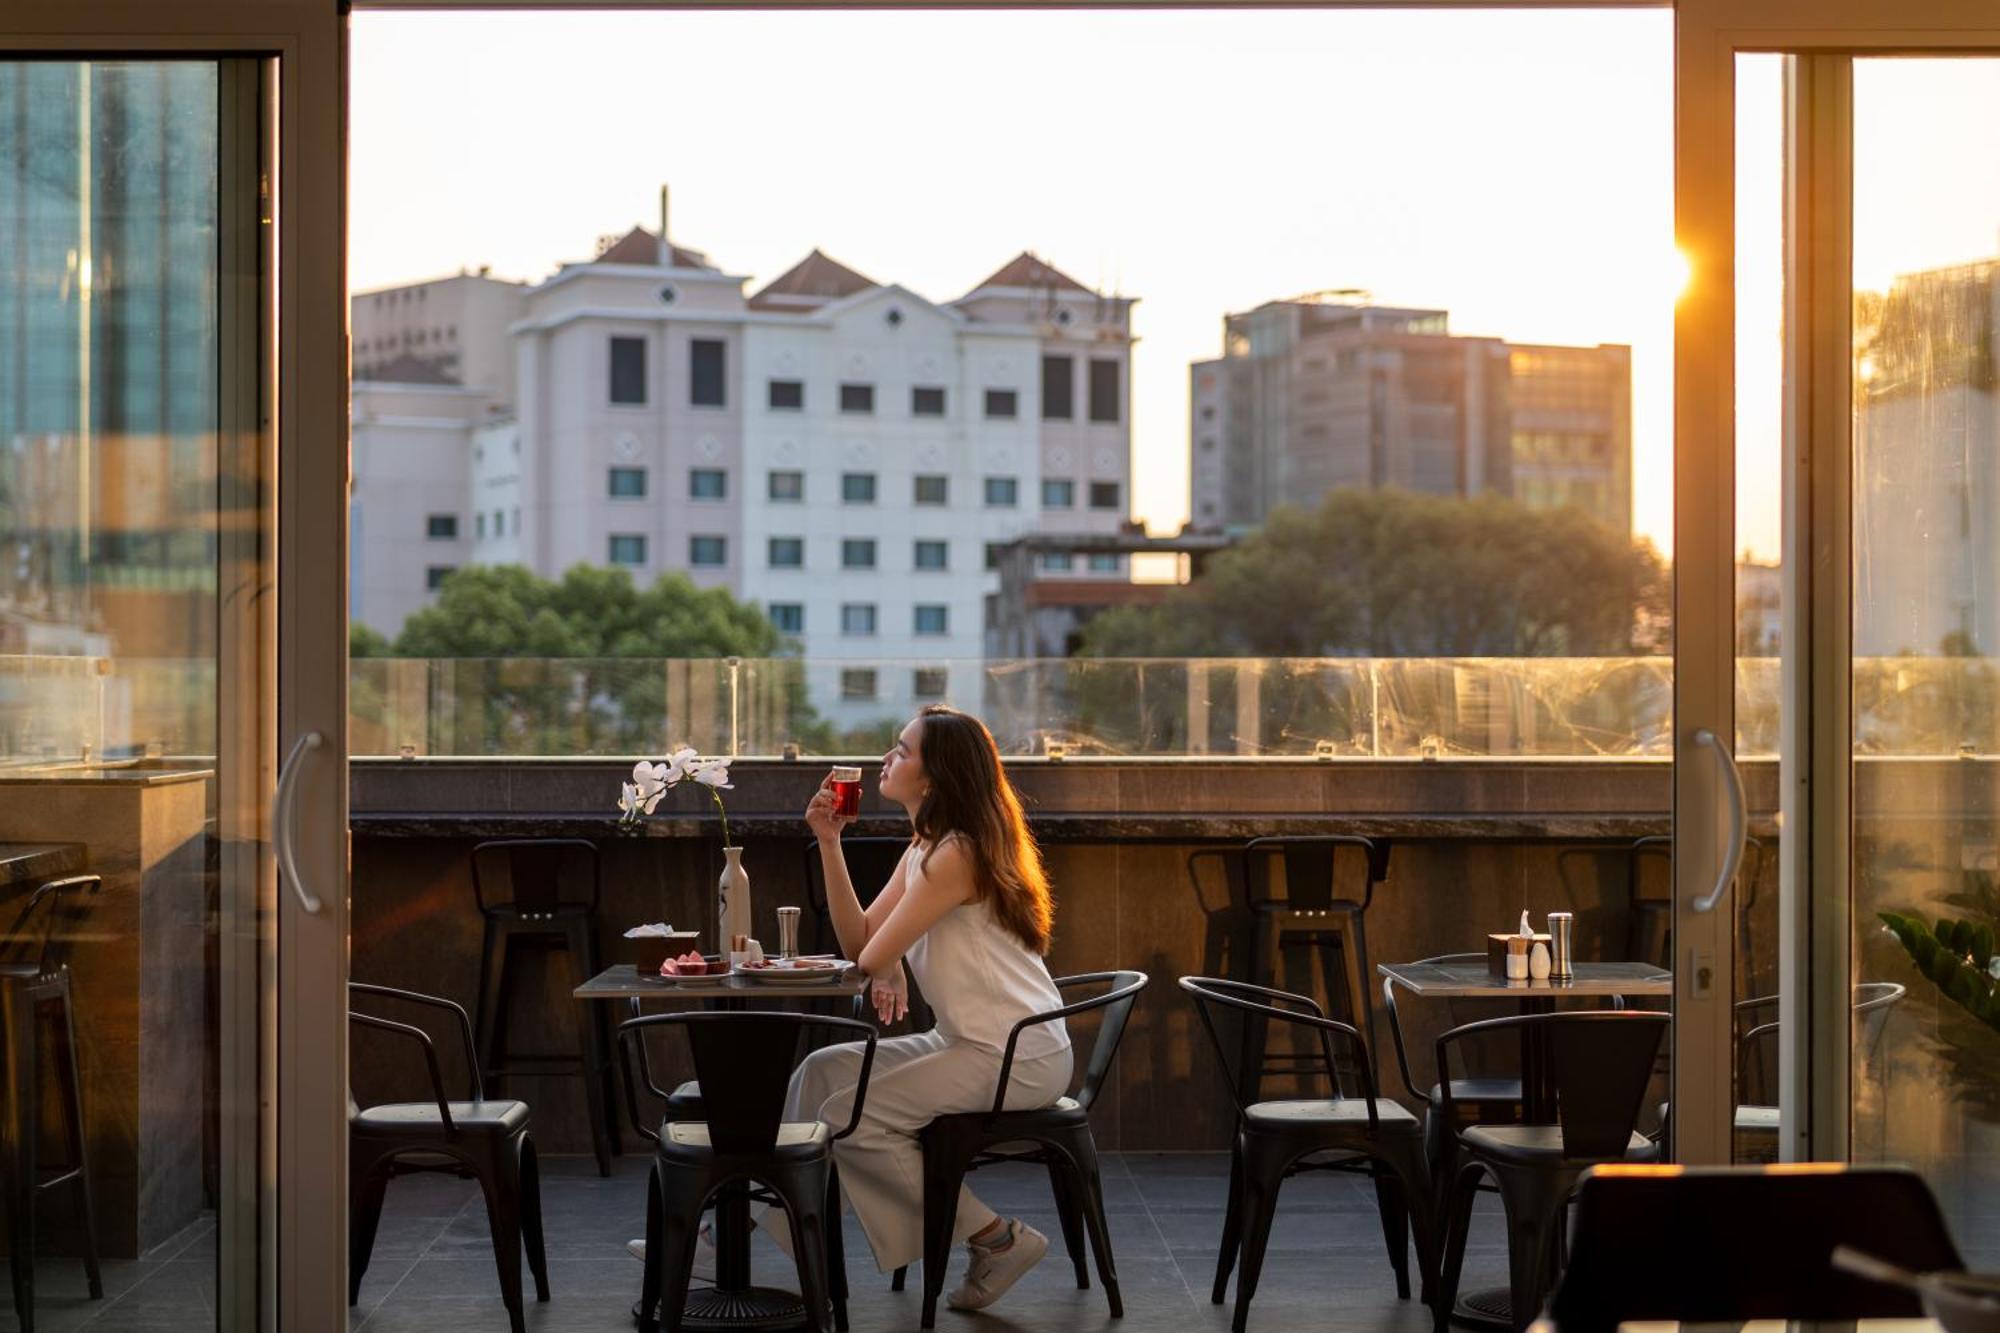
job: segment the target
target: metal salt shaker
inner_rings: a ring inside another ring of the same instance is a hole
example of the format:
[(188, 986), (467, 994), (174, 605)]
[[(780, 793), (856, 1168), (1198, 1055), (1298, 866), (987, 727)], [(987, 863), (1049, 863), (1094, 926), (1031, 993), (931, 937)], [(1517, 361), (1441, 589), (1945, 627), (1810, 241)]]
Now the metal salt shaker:
[(1573, 979), (1573, 913), (1566, 911), (1556, 911), (1548, 914), (1547, 923), (1551, 949), (1550, 980), (1564, 981)]
[(777, 909), (779, 932), (779, 958), (790, 959), (797, 957), (801, 909), (794, 906), (782, 906)]

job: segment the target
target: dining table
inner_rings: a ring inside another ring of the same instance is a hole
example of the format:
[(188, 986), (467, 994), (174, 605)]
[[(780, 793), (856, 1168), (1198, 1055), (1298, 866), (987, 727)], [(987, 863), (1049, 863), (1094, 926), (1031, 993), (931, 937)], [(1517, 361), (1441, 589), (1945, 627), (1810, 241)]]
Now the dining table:
[[(806, 1311), (798, 1293), (753, 1285), (751, 1266), (750, 1185), (741, 1183), (724, 1186), (716, 1198), (714, 1233), (717, 1254), (716, 1279), (712, 1286), (691, 1288), (680, 1321), (684, 1328), (708, 1331), (789, 1329), (806, 1323)], [(698, 1004), (707, 1009), (741, 1011), (809, 1000), (855, 1000), (865, 992), (869, 979), (853, 966), (837, 977), (807, 981), (767, 981), (737, 972), (713, 978), (663, 978), (625, 963), (610, 966), (574, 989), (574, 998), (587, 1002), (608, 1002), (624, 1006), (627, 1017), (639, 1017), (647, 1003)], [(617, 1061), (628, 1090), (628, 1105), (638, 1106), (638, 1091), (652, 1087), (641, 1050), (641, 1067), (635, 1072), (621, 1042)], [(645, 1313), (636, 1303), (632, 1311), (635, 1323), (643, 1320)]]
[[(1477, 960), (1378, 964), (1378, 973), (1402, 990), (1420, 998), (1489, 1000), (1516, 1003), (1522, 1013), (1552, 1012), (1565, 1000), (1592, 1000), (1622, 1008), (1629, 999), (1671, 997), (1672, 974), (1649, 963), (1621, 961), (1578, 961), (1569, 978), (1519, 979), (1495, 976), (1483, 958)], [(1533, 1024), (1521, 1028), (1522, 1118), (1528, 1124), (1553, 1124), (1556, 1114), (1543, 1033)], [(1453, 1313), (1454, 1320), (1482, 1328), (1513, 1328), (1511, 1293), (1506, 1286), (1463, 1292)]]

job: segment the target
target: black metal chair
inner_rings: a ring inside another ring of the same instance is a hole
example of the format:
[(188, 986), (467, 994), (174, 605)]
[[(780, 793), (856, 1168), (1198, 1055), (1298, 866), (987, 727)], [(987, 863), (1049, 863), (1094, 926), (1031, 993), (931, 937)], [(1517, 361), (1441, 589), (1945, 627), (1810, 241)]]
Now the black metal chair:
[(579, 1029), (579, 1051), (551, 1054), (516, 1053), (508, 1049), (508, 1016), (514, 1000), (509, 967), (517, 947), (566, 952), (577, 985), (600, 972), (596, 913), (601, 893), (601, 863), (596, 844), (580, 839), (511, 839), (480, 842), (471, 853), (471, 870), (476, 902), (484, 922), (477, 1017), (479, 1062), (484, 1080), (503, 1090), (510, 1075), (574, 1075), (582, 1078), (594, 1151), (600, 1175), (610, 1175), (610, 1158), (621, 1150), (607, 1017), (601, 1004), (577, 1002), (574, 1011)]
[(1575, 1195), (1571, 1258), (1547, 1310), (1559, 1333), (1611, 1333), (1625, 1320), (1733, 1326), (1747, 1320), (1839, 1321), (1922, 1316), (1919, 1299), (1908, 1291), (1876, 1284), (1831, 1268), (1828, 1257), (1843, 1243), (1918, 1272), (1963, 1267), (1929, 1188), (1908, 1169), (1817, 1164), (1768, 1168), (1610, 1166), (1587, 1171)]
[(1189, 854), (1186, 863), (1190, 884), (1204, 919), (1202, 974), (1249, 981), (1250, 955), (1254, 947), (1250, 935), (1258, 920), (1251, 909), (1243, 848), (1202, 848)]
[[(1048, 1170), (1078, 1288), (1088, 1288), (1085, 1231), (1113, 1317), (1122, 1317), (1123, 1310), (1103, 1201), (1099, 1163), (1088, 1115), (1111, 1068), (1138, 995), (1149, 982), (1144, 972), (1119, 970), (1056, 978), (1055, 985), (1063, 992), (1104, 985), (1103, 993), (1015, 1023), (1004, 1050), (992, 1110), (939, 1116), (920, 1133), (924, 1162), (924, 1240), (922, 1329), (934, 1329), (937, 1300), (946, 1279), (958, 1198), (966, 1174), (979, 1166), (1004, 1161), (1038, 1162)], [(1005, 1106), (1018, 1039), (1028, 1028), (1094, 1011), (1104, 1010), (1078, 1091), (1044, 1108), (1008, 1111)]]
[[(1219, 978), (1182, 977), (1178, 984), (1189, 994), (1213, 1045), (1237, 1112), (1228, 1206), (1211, 1300), (1222, 1303), (1231, 1270), (1239, 1262), (1233, 1333), (1243, 1333), (1258, 1281), (1282, 1181), (1305, 1170), (1366, 1168), (1374, 1177), (1385, 1236), (1400, 1298), (1409, 1298), (1408, 1249), (1411, 1229), (1415, 1232), (1421, 1288), (1428, 1293), (1436, 1267), (1436, 1228), (1417, 1117), (1398, 1103), (1378, 1096), (1363, 1035), (1352, 1025), (1325, 1017), (1312, 998)], [(1241, 1090), (1255, 1083), (1233, 1067), (1246, 1048), (1225, 1034), (1217, 1020), (1226, 1016), (1245, 1021), (1292, 1025), (1311, 1033), (1320, 1048), (1319, 1074), (1331, 1083), (1332, 1098), (1250, 1101)], [(1335, 1038), (1361, 1048), (1352, 1064), (1360, 1083), (1360, 1097), (1346, 1097), (1334, 1048)]]
[(1516, 1327), (1525, 1327), (1542, 1303), (1556, 1258), (1562, 1212), (1579, 1177), (1592, 1165), (1655, 1159), (1659, 1145), (1637, 1132), (1636, 1123), (1670, 1017), (1659, 1012), (1591, 1010), (1517, 1015), (1467, 1024), (1438, 1037), (1437, 1059), (1446, 1123), (1456, 1122), (1456, 1084), (1451, 1074), (1450, 1049), (1475, 1037), (1510, 1034), (1522, 1038), (1541, 1053), (1541, 1072), (1523, 1071), (1553, 1096), (1555, 1124), (1474, 1125), (1459, 1134), (1462, 1161), (1447, 1196), (1447, 1239), (1434, 1307), (1436, 1329), (1445, 1333), (1456, 1296), (1474, 1197), (1481, 1175), (1490, 1174), (1497, 1183), (1506, 1212), (1510, 1266), (1510, 1307)]
[[(1779, 1021), (1777, 996), (1764, 996), (1736, 1002), (1734, 1010), (1738, 1063), (1734, 1126), (1737, 1160), (1752, 1163), (1775, 1162), (1778, 1157), (1780, 1124), (1778, 1102)], [(1854, 989), (1853, 1014), (1858, 1034), (1854, 1046), (1864, 1066), (1874, 1064), (1892, 1008), (1903, 999), (1908, 989), (1898, 982), (1858, 983)]]
[[(807, 1326), (815, 1333), (846, 1329), (845, 1287), (830, 1276), (843, 1268), (838, 1187), (831, 1144), (854, 1133), (863, 1113), (877, 1041), (872, 1027), (857, 1020), (814, 1014), (771, 1012), (697, 1012), (648, 1015), (628, 1020), (619, 1027), (619, 1041), (639, 1041), (647, 1028), (673, 1026), (685, 1028), (708, 1114), (705, 1120), (664, 1122), (655, 1137), (656, 1151), (649, 1182), (640, 1329), (651, 1333), (661, 1315), (670, 1333), (677, 1333), (687, 1300), (702, 1214), (723, 1187), (741, 1183), (762, 1187), (765, 1200), (782, 1208), (788, 1220)], [(816, 1028), (855, 1033), (866, 1042), (849, 1124), (835, 1132), (819, 1122), (784, 1123), (783, 1107), (800, 1039)]]
[[(88, 1292), (92, 1300), (103, 1297), (75, 1030), (67, 931), (82, 914), (65, 896), (73, 892), (97, 893), (102, 878), (87, 874), (43, 882), (28, 894), (0, 947), (0, 1041), (4, 1041), (5, 1106), (0, 1135), (14, 1305), (23, 1333), (33, 1333), (38, 1200), (44, 1192), (71, 1185), (81, 1225)], [(44, 1101), (39, 1082), (45, 1039), (50, 1040), (67, 1158), (46, 1180), (38, 1159)]]
[[(1458, 1132), (1476, 1123), (1517, 1123), (1522, 1117), (1522, 1091), (1517, 1043), (1503, 1053), (1500, 1043), (1467, 1043), (1463, 1056), (1476, 1068), (1454, 1083), (1456, 1123), (1447, 1122), (1441, 1081), (1420, 1090), (1411, 1071), (1395, 981), (1383, 978), (1382, 995), (1401, 1079), (1411, 1099), (1426, 1106), (1424, 1133), (1426, 1159), (1434, 1192), (1446, 1188), (1456, 1172)], [(1452, 1025), (1462, 1025), (1492, 1015), (1498, 1001), (1446, 1001)], [(1418, 964), (1472, 963), (1486, 965), (1484, 953), (1458, 953), (1422, 959)]]
[(435, 1043), (423, 1028), (355, 1011), (348, 1016), (358, 1026), (399, 1035), (420, 1045), (429, 1073), (433, 1100), (360, 1107), (350, 1099), (350, 1305), (356, 1301), (368, 1266), (388, 1183), (394, 1176), (425, 1171), (469, 1175), (479, 1182), (484, 1197), (504, 1303), (513, 1333), (524, 1333), (520, 1260), (524, 1243), (539, 1303), (549, 1300), (536, 1152), (529, 1133), (530, 1107), (515, 1100), (487, 1100), (477, 1061), (472, 1022), (463, 1008), (449, 1000), (387, 987), (350, 983), (350, 997), (368, 996), (443, 1010), (455, 1016), (468, 1067), (469, 1100), (448, 1100)]
[[(1386, 844), (1355, 835), (1257, 837), (1242, 849), (1248, 903), (1254, 917), (1247, 974), (1238, 978), (1257, 985), (1290, 990), (1293, 984), (1292, 961), (1304, 955), (1303, 990), (1310, 991), (1311, 959), (1317, 955), (1332, 1017), (1360, 1029), (1367, 1039), (1362, 1052), (1372, 1057), (1374, 1034), (1373, 992), (1364, 921), (1378, 885), (1386, 879), (1390, 851)], [(1310, 1078), (1319, 1055), (1309, 1048), (1269, 1055), (1255, 1067), (1259, 1078), (1303, 1071)], [(1365, 885), (1360, 900), (1336, 896), (1337, 854), (1347, 848), (1362, 854)], [(1283, 897), (1276, 896), (1274, 870), (1283, 866)], [(1253, 1102), (1263, 1094), (1261, 1086), (1244, 1090)], [(1371, 1066), (1370, 1079), (1379, 1083), (1379, 1070)], [(1273, 963), (1283, 963), (1284, 977), (1279, 977)]]

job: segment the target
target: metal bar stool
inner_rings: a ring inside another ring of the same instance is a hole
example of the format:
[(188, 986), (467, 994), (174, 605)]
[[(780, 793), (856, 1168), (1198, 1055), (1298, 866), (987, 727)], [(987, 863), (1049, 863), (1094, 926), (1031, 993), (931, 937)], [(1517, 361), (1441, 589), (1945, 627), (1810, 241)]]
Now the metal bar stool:
[[(34, 1330), (34, 1269), (37, 1246), (37, 1201), (44, 1192), (66, 1185), (74, 1188), (83, 1233), (85, 1270), (90, 1298), (103, 1299), (81, 1089), (67, 944), (58, 929), (82, 914), (63, 899), (71, 891), (95, 893), (102, 887), (99, 875), (82, 875), (47, 881), (29, 894), (0, 947), (0, 1041), (4, 1041), (5, 1082), (3, 1143), (6, 1211), (15, 1310), (23, 1333)], [(51, 1041), (68, 1160), (44, 1179), (38, 1158), (43, 1102), (38, 1077), (45, 1038)]]
[(599, 1175), (610, 1175), (610, 1158), (621, 1151), (610, 1039), (601, 1006), (578, 1002), (579, 1050), (563, 1053), (522, 1053), (509, 1050), (507, 1026), (512, 1001), (510, 965), (516, 947), (565, 951), (574, 979), (565, 992), (601, 971), (597, 943), (597, 909), (601, 893), (601, 864), (597, 846), (582, 839), (512, 839), (481, 842), (471, 851), (474, 897), (484, 920), (477, 1019), (478, 1056), (482, 1078), (498, 1089), (510, 1075), (581, 1075)]
[[(1291, 976), (1276, 977), (1274, 963), (1308, 950), (1306, 989), (1310, 989), (1311, 954), (1319, 959), (1331, 1017), (1358, 1028), (1365, 1035), (1370, 1081), (1380, 1083), (1374, 1055), (1374, 1010), (1364, 919), (1378, 885), (1387, 877), (1389, 845), (1358, 835), (1260, 837), (1245, 844), (1243, 854), (1248, 903), (1258, 922), (1251, 934), (1247, 982), (1290, 990)], [(1295, 1050), (1271, 1055), (1243, 1066), (1260, 1084), (1243, 1090), (1252, 1101), (1260, 1097), (1262, 1078), (1290, 1073), (1311, 1074), (1320, 1069), (1320, 1052)], [(1365, 863), (1365, 883), (1360, 900), (1336, 896), (1337, 854), (1345, 847), (1360, 853)], [(1262, 1041), (1267, 1027), (1262, 1021), (1246, 1025), (1246, 1039)], [(1283, 866), (1284, 897), (1275, 896), (1273, 869)]]

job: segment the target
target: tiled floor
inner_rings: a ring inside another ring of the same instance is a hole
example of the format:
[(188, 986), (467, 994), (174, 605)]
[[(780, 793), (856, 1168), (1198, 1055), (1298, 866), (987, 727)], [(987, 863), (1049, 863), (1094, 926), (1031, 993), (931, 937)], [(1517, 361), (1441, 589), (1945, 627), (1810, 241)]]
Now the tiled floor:
[[(1220, 1232), (1228, 1163), (1222, 1155), (1111, 1155), (1104, 1159), (1106, 1201), (1126, 1312), (1122, 1325), (1110, 1320), (1101, 1291), (1075, 1289), (1043, 1172), (1004, 1166), (976, 1173), (974, 1186), (995, 1209), (1024, 1219), (1054, 1237), (1052, 1254), (998, 1305), (977, 1317), (940, 1310), (939, 1330), (1053, 1333), (1226, 1331), (1229, 1307), (1207, 1301)], [(1252, 1333), (1359, 1333), (1363, 1330), (1428, 1330), (1428, 1316), (1415, 1302), (1397, 1301), (1370, 1186), (1352, 1178), (1318, 1172), (1287, 1183), (1252, 1317)], [(500, 1300), (482, 1201), (471, 1181), (417, 1175), (393, 1182), (359, 1303), (349, 1316), (351, 1333), (506, 1333), (508, 1323)], [(543, 1159), (544, 1205), (552, 1300), (527, 1306), (527, 1327), (557, 1333), (627, 1333), (642, 1274), (623, 1244), (642, 1230), (645, 1157), (626, 1156), (611, 1179), (599, 1178), (587, 1157)], [(106, 1264), (107, 1300), (86, 1300), (79, 1263), (50, 1258), (39, 1269), (38, 1329), (213, 1330), (214, 1236), (206, 1225), (144, 1261)], [(854, 1330), (916, 1330), (920, 1306), (917, 1274), (902, 1294), (875, 1273), (864, 1242), (849, 1219), (850, 1318)], [(1469, 1286), (1504, 1282), (1505, 1257), (1497, 1212), (1477, 1219), (1466, 1274)], [(768, 1240), (757, 1238), (753, 1269), (762, 1284), (793, 1287), (789, 1264)], [(12, 1325), (11, 1310), (0, 1315), (0, 1331)]]

